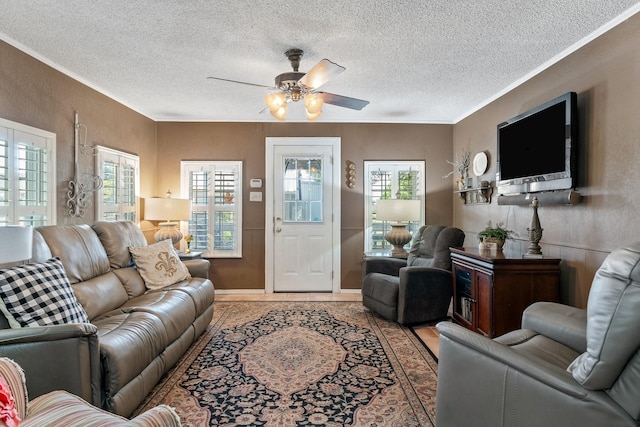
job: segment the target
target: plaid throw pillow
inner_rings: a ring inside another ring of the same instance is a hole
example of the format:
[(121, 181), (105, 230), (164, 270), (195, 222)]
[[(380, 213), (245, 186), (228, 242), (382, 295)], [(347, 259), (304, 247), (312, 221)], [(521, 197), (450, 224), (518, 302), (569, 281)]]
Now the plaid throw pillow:
[(0, 290), (2, 301), (5, 305), (7, 310), (22, 327), (72, 323), (89, 323), (89, 319), (86, 313), (75, 297), (72, 288), (61, 261), (56, 257), (42, 263), (27, 264), (4, 270), (0, 270)]

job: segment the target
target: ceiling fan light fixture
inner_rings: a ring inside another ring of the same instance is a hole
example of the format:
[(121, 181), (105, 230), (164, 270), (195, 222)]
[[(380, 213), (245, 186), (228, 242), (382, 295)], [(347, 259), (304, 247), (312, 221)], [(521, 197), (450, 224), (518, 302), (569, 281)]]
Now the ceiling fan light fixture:
[(322, 110), (321, 110), (316, 113), (310, 113), (307, 109), (306, 113), (307, 115), (307, 119), (310, 121), (312, 121), (318, 118), (322, 115)]
[(309, 93), (305, 95), (305, 108), (307, 112), (307, 115), (314, 115), (322, 112), (322, 107), (324, 103), (323, 99), (319, 94), (313, 93)]
[(273, 93), (266, 95), (265, 100), (266, 105), (269, 110), (273, 114), (277, 111), (283, 106), (286, 113), (286, 106), (287, 102), (285, 94), (281, 92), (277, 93)]
[(359, 111), (369, 104), (369, 101), (323, 92), (317, 92), (318, 88), (326, 83), (333, 77), (345, 71), (344, 67), (325, 58), (320, 61), (306, 73), (299, 71), (300, 61), (304, 52), (298, 48), (293, 48), (286, 51), (285, 54), (289, 60), (293, 71), (282, 73), (276, 76), (274, 86), (269, 86), (217, 77), (207, 77), (210, 79), (266, 88), (272, 90), (278, 90), (278, 92), (266, 95), (265, 102), (267, 108), (273, 116), (279, 120), (285, 120), (289, 102), (295, 102), (305, 99), (305, 110), (308, 120), (315, 120), (321, 116), (324, 103)]
[(289, 93), (290, 93), (291, 100), (295, 102), (299, 101), (302, 97), (302, 94), (300, 88), (296, 86), (296, 87), (291, 88)]
[(286, 117), (287, 109), (287, 105), (286, 103), (281, 106), (275, 110), (270, 110), (271, 114), (276, 118), (279, 120), (284, 121)]

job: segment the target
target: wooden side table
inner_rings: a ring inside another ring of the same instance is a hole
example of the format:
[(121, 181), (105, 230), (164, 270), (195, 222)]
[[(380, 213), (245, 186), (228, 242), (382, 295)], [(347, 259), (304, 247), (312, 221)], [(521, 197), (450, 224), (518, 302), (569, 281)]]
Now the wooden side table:
[(407, 256), (395, 256), (391, 254), (391, 251), (385, 251), (383, 252), (380, 251), (376, 252), (364, 252), (363, 255), (365, 257), (382, 257), (391, 258), (406, 259), (409, 257)]
[(455, 249), (451, 248), (453, 275), (453, 321), (472, 330), (492, 338), (519, 328), (523, 310), (535, 301), (559, 301), (560, 273), (560, 259), (552, 258), (524, 258), (520, 255), (499, 252), (481, 251), (476, 248)]
[(201, 258), (203, 252), (201, 251), (193, 251), (189, 253), (183, 252), (179, 252), (179, 258), (184, 261), (184, 260), (188, 260), (197, 259)]

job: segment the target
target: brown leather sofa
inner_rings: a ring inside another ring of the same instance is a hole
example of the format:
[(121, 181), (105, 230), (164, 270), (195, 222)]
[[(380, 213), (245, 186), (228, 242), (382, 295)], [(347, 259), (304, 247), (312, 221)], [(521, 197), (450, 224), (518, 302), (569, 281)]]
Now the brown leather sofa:
[(213, 317), (214, 287), (208, 277), (209, 261), (201, 259), (185, 262), (192, 277), (161, 289), (148, 291), (142, 278), (132, 261), (128, 248), (146, 246), (146, 241), (140, 229), (130, 221), (98, 222), (92, 225), (46, 226), (35, 229), (33, 262), (42, 262), (52, 257), (59, 257), (70, 281), (75, 295), (90, 319), (91, 324), (71, 324), (10, 329), (6, 319), (0, 312), (0, 355), (14, 359), (24, 369), (31, 398), (59, 389), (67, 390), (98, 406), (123, 416), (130, 416), (164, 374), (171, 368), (205, 329)]

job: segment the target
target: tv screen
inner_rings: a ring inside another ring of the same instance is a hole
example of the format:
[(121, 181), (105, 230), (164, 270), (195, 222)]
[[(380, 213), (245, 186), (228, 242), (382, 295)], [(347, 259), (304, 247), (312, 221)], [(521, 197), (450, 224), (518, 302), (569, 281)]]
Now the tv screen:
[(575, 150), (577, 142), (576, 93), (570, 92), (498, 125), (497, 185), (499, 194), (510, 194), (569, 189), (575, 187)]

